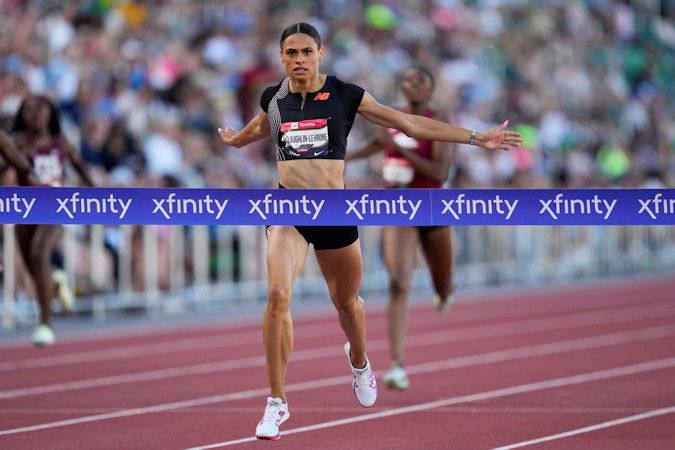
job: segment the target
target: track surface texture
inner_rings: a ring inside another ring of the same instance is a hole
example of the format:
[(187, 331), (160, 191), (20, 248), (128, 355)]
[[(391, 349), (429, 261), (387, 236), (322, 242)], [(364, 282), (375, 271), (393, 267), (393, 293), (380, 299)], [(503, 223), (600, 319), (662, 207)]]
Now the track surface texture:
[[(0, 342), (0, 449), (111, 449), (154, 448), (171, 449), (236, 447), (240, 448), (459, 449), (520, 448), (568, 449), (572, 448), (675, 449), (675, 279), (659, 278), (493, 294), (483, 302), (476, 296), (462, 296), (447, 314), (437, 314), (430, 302), (413, 304), (410, 309), (406, 364), (411, 384), (406, 392), (381, 389), (375, 407), (361, 409), (351, 391), (351, 378), (342, 349), (345, 340), (334, 311), (305, 314), (295, 320), (295, 345), (287, 377), (287, 393), (291, 417), (283, 426), (279, 442), (259, 441), (252, 437), (268, 392), (259, 319), (224, 324), (184, 325), (173, 328), (116, 331), (60, 339), (52, 348), (34, 349), (26, 343)], [(368, 309), (368, 354), (379, 381), (389, 367), (385, 309), (381, 305)]]

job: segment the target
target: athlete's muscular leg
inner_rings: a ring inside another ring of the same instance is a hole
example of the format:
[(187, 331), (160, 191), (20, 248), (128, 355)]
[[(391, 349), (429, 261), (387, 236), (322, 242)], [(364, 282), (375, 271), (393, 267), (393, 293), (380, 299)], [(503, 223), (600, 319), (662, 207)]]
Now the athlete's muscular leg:
[(407, 326), (407, 299), (416, 258), (418, 235), (416, 227), (408, 226), (387, 226), (382, 229), (384, 260), (390, 278), (389, 287), (389, 295), (388, 316), (390, 351), (393, 363), (403, 365), (405, 356), (405, 338)]
[(442, 299), (454, 293), (453, 274), (453, 252), (450, 227), (442, 227), (427, 233), (422, 242), (422, 246), (425, 257), (428, 264), (436, 292)]
[[(28, 224), (17, 224), (15, 227), (15, 232), (18, 246), (24, 266), (30, 278), (31, 288), (26, 287), (27, 290), (32, 297), (34, 295), (36, 300), (38, 299), (36, 290), (34, 274), (30, 264), (30, 251), (32, 242), (38, 225)], [(40, 323), (49, 324), (50, 320), (50, 311), (44, 312), (40, 305)]]
[(360, 241), (358, 240), (348, 246), (343, 248), (331, 250), (316, 250), (315, 254), (323, 275), (328, 287), (331, 298), (338, 312), (340, 324), (351, 346), (351, 359), (353, 367), (362, 368), (366, 363), (366, 357), (365, 353), (366, 345), (365, 308), (363, 299), (358, 295), (362, 277), (362, 263), (360, 245)]
[(59, 240), (62, 236), (63, 230), (60, 225), (41, 224), (39, 225), (17, 226), (16, 230), (20, 248), (27, 268), (31, 274), (35, 284), (37, 296), (40, 308), (40, 323), (49, 325), (51, 317), (51, 302), (55, 293), (56, 285), (52, 277), (53, 268), (51, 264), (51, 255)]
[(286, 399), (284, 390), (286, 371), (293, 345), (293, 328), (290, 307), (292, 288), (293, 282), (303, 266), (308, 252), (308, 244), (295, 228), (291, 226), (271, 226), (268, 231), (269, 235), (267, 250), (268, 288), (268, 299), (263, 318), (263, 340), (266, 358), (271, 397)]

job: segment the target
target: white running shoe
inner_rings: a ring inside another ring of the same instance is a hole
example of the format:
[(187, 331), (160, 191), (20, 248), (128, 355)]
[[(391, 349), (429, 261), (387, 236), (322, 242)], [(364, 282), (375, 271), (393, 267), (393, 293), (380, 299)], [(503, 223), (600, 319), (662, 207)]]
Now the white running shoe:
[(351, 362), (350, 351), (350, 344), (348, 341), (344, 346), (344, 350), (354, 377), (352, 388), (360, 404), (364, 407), (370, 407), (375, 403), (377, 396), (377, 386), (375, 376), (372, 371), (370, 363), (366, 356), (366, 365), (363, 369), (358, 369), (353, 366)]
[(256, 438), (260, 439), (275, 440), (280, 439), (279, 426), (289, 418), (290, 414), (288, 410), (288, 404), (283, 402), (280, 398), (276, 398), (268, 397), (264, 414), (256, 428)]
[(74, 296), (69, 284), (67, 275), (65, 271), (61, 269), (57, 269), (52, 272), (52, 278), (57, 284), (57, 297), (64, 311), (68, 312), (72, 312), (74, 308)]
[(384, 384), (387, 389), (391, 389), (404, 390), (409, 387), (409, 380), (406, 372), (404, 368), (399, 365), (393, 365), (386, 374), (383, 379)]
[(433, 299), (435, 307), (439, 313), (444, 313), (450, 308), (454, 301), (454, 293), (442, 299), (438, 294), (435, 294)]
[(55, 340), (55, 336), (53, 331), (49, 326), (41, 323), (38, 327), (36, 327), (32, 335), (31, 340), (32, 344), (37, 347), (45, 347), (54, 344)]

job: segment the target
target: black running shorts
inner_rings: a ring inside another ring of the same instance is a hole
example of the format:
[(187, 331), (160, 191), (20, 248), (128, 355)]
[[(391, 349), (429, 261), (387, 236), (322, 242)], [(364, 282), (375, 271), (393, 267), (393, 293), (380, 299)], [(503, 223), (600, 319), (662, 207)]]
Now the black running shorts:
[[(321, 250), (338, 249), (346, 247), (355, 242), (359, 237), (357, 226), (294, 226), (308, 243), (314, 246), (315, 250)], [(279, 189), (286, 189), (280, 183)], [(266, 225), (266, 230), (270, 227)]]
[(315, 250), (336, 249), (347, 247), (356, 241), (359, 238), (357, 226), (294, 226), (305, 239), (310, 244), (314, 245)]

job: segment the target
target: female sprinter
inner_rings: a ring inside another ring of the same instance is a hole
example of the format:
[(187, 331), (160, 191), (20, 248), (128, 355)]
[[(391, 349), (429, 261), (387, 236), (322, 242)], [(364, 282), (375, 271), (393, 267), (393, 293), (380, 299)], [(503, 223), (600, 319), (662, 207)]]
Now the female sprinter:
[[(89, 186), (93, 185), (78, 156), (62, 135), (57, 111), (55, 107), (46, 97), (32, 96), (23, 101), (16, 116), (11, 132), (18, 151), (11, 146), (3, 145), (3, 154), (8, 164), (14, 167), (17, 173), (19, 184), (23, 186), (63, 186), (66, 158), (70, 161), (84, 182)], [(18, 224), (15, 228), (20, 250), (27, 268), (35, 284), (40, 313), (39, 324), (32, 334), (32, 343), (36, 346), (49, 346), (55, 342), (55, 337), (50, 325), (51, 313), (50, 303), (56, 292), (57, 284), (53, 277), (52, 255), (62, 235), (62, 225), (48, 224)]]
[[(396, 128), (413, 137), (438, 141), (471, 142), (489, 149), (508, 148), (521, 142), (518, 134), (504, 130), (506, 123), (487, 131), (479, 133), (445, 124), (425, 117), (408, 114), (382, 106), (360, 87), (318, 72), (319, 63), (325, 54), (316, 28), (304, 22), (285, 28), (280, 39), (280, 57), (288, 76), (278, 84), (264, 90), (261, 100), (262, 111), (238, 133), (230, 127), (218, 132), (227, 145), (241, 147), (271, 135), (275, 143), (281, 188), (298, 189), (344, 189), (344, 162), (347, 136), (357, 112), (368, 120), (385, 127)], [(263, 341), (265, 349), (270, 392), (264, 414), (256, 429), (256, 436), (261, 439), (279, 439), (279, 426), (290, 417), (284, 389), (287, 366), (293, 343), (293, 332), (290, 308), (293, 281), (303, 266), (310, 244), (314, 245), (316, 257), (333, 302), (338, 312), (340, 324), (348, 340), (345, 349), (354, 378), (352, 387), (360, 404), (365, 407), (373, 406), (377, 395), (376, 382), (366, 355), (365, 304), (358, 294), (363, 271), (357, 226), (328, 227), (272, 226), (268, 229), (267, 261), (268, 275), (268, 301), (263, 317)], [(288, 133), (291, 129), (296, 133), (328, 133), (328, 141), (310, 149), (293, 147), (295, 139), (289, 139)]]
[[(451, 304), (454, 287), (452, 281), (453, 258), (450, 226), (388, 226), (382, 228), (384, 261), (390, 278), (388, 315), (390, 350), (392, 358), (392, 366), (383, 379), (385, 387), (403, 390), (410, 385), (404, 368), (405, 340), (407, 317), (407, 298), (411, 279), (414, 269), (418, 243), (420, 244), (430, 270), (436, 294), (434, 301), (439, 312), (445, 312)], [(388, 188), (441, 188), (448, 175), (450, 160), (450, 152), (443, 148), (441, 143), (424, 139), (414, 139), (390, 127), (363, 149), (347, 156), (347, 160), (362, 158), (384, 149), (385, 153), (382, 175)], [(404, 72), (401, 79), (400, 87), (408, 105), (403, 111), (411, 114), (431, 118), (439, 117), (428, 105), (434, 88), (434, 78), (428, 69), (420, 66), (414, 66)]]

